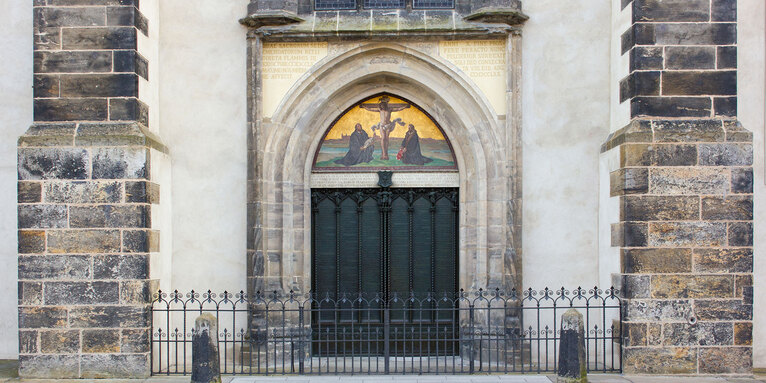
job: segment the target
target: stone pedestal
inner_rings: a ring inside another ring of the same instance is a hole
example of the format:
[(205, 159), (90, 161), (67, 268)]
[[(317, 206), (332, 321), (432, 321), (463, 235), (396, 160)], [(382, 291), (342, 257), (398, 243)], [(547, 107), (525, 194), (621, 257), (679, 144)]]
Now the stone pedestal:
[(585, 353), (584, 335), (584, 323), (582, 314), (577, 309), (570, 309), (562, 315), (561, 334), (559, 353), (558, 375), (557, 380), (558, 383), (587, 383), (587, 369)]
[(195, 331), (192, 337), (192, 368), (191, 383), (221, 383), (218, 344), (217, 320), (211, 313), (204, 313), (195, 320)]

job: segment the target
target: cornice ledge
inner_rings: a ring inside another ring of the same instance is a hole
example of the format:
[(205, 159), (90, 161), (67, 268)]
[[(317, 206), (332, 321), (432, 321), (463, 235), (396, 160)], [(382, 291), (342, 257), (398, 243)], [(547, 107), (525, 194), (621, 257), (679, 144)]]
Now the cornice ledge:
[(512, 26), (521, 25), (530, 18), (519, 9), (513, 8), (506, 8), (484, 7), (464, 17), (464, 20), (473, 22), (499, 24), (506, 24)]
[(282, 10), (277, 10), (273, 11), (264, 11), (255, 13), (239, 20), (240, 23), (250, 28), (257, 29), (264, 26), (283, 26), (302, 22), (306, 20), (299, 17), (294, 13)]

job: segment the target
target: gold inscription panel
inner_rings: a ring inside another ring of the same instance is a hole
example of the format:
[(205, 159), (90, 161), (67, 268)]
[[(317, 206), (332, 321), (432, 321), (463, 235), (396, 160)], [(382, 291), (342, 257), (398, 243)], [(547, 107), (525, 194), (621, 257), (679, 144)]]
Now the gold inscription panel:
[(327, 55), (327, 42), (317, 42), (315, 43), (264, 43), (262, 53), (263, 110), (264, 116), (271, 117), (284, 97), (299, 78), (315, 64)]
[(440, 41), (439, 46), (439, 54), (444, 58), (456, 66), (470, 78), (485, 95), (495, 110), (497, 114), (502, 115), (506, 113), (506, 59), (505, 55), (506, 45), (506, 40), (470, 40), (466, 41)]

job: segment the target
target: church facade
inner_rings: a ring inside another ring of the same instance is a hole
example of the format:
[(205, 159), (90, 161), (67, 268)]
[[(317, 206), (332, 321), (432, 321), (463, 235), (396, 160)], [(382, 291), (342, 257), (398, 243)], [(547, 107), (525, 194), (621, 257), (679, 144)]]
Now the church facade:
[[(615, 286), (623, 299), (620, 322), (622, 369), (627, 374), (748, 374), (766, 365), (762, 287), (766, 276), (758, 251), (766, 245), (765, 210), (756, 197), (764, 191), (764, 136), (766, 16), (764, 5), (742, 0), (613, 0), (609, 1), (429, 0), (39, 0), (11, 6), (16, 23), (7, 49), (23, 57), (2, 80), (13, 90), (0, 99), (7, 109), (2, 181), (14, 187), (0, 192), (3, 209), (11, 212), (3, 226), (6, 286), (19, 298), (0, 302), (9, 314), (3, 336), (18, 341), (0, 345), (0, 353), (20, 361), (19, 374), (31, 378), (147, 377), (153, 370), (151, 302), (159, 290), (240, 291), (252, 297), (260, 292), (407, 292)], [(251, 332), (263, 327), (269, 315), (253, 308), (246, 319)]]

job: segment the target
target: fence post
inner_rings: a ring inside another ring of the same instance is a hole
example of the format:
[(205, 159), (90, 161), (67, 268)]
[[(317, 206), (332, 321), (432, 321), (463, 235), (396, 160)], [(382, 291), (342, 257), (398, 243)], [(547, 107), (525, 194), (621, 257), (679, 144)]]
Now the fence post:
[(204, 313), (195, 320), (195, 331), (192, 337), (192, 370), (191, 383), (221, 383), (218, 344), (217, 318), (209, 313)]
[(474, 305), (470, 303), (469, 308), (469, 372), (473, 375), (475, 367), (474, 364)]
[(559, 354), (559, 361), (557, 383), (587, 383), (587, 369), (585, 357), (584, 332), (583, 316), (577, 309), (571, 308), (562, 315)]
[(384, 356), (385, 354), (384, 363), (384, 368), (385, 374), (389, 374), (389, 370), (390, 360), (389, 362), (390, 354), (390, 309), (386, 303), (384, 310)]
[(299, 345), (298, 350), (299, 356), (298, 354), (299, 362), (299, 374), (304, 374), (304, 358), (306, 354), (304, 351), (304, 309), (301, 304), (299, 307), (299, 325), (298, 329)]

